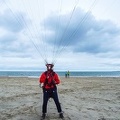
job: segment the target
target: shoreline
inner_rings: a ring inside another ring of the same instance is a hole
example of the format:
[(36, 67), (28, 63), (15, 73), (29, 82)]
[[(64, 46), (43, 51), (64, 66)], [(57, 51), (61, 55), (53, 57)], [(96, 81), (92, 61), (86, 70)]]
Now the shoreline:
[[(104, 120), (102, 119), (108, 120), (106, 119), (115, 120), (120, 120), (120, 77), (72, 77), (68, 78), (62, 77), (60, 75), (61, 83), (58, 87), (58, 92), (59, 98), (64, 114), (66, 120)], [(0, 77), (0, 116), (1, 120), (19, 120), (17, 119), (26, 120), (39, 120), (40, 118), (42, 106), (42, 90), (43, 89), (39, 88), (38, 78), (22, 77)], [(50, 119), (58, 120), (58, 115), (56, 107), (54, 102), (51, 98), (48, 103), (48, 112), (47, 114)]]
[[(69, 78), (64, 78), (66, 77), (64, 76), (60, 76), (58, 77), (65, 79), (63, 78), (67, 79), (72, 78), (120, 78), (120, 76), (70, 76)], [(0, 76), (0, 78), (30, 78), (39, 79), (39, 76)]]
[[(107, 72), (101, 71), (75, 71), (77, 72), (73, 71), (70, 71), (70, 77), (120, 77), (120, 71), (105, 71)], [(39, 76), (40, 76), (42, 72), (40, 71), (0, 71), (0, 76), (4, 76), (5, 78), (5, 76), (12, 77), (28, 77), (35, 78), (39, 78)], [(57, 74), (61, 77), (65, 77), (65, 75), (66, 71), (56, 71)]]

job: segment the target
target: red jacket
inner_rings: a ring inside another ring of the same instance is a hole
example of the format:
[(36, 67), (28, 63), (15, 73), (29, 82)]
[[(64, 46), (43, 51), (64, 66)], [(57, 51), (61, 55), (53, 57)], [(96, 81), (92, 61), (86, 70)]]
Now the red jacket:
[[(56, 73), (52, 71), (53, 72), (49, 71), (45, 71), (47, 72), (42, 73), (39, 80), (40, 84), (43, 83), (43, 87), (47, 89), (53, 88), (55, 86), (53, 85), (47, 85), (50, 83), (54, 81), (55, 84), (59, 84), (60, 82), (60, 80), (57, 74), (58, 73)], [(45, 85), (46, 80), (47, 78), (47, 83), (49, 83)]]

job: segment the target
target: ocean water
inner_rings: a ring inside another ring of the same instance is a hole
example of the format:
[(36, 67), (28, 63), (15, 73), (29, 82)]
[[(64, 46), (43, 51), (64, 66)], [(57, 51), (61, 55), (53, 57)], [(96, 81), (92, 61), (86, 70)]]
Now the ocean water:
[[(73, 76), (78, 77), (120, 77), (120, 71), (70, 71), (70, 77), (75, 77)], [(0, 76), (3, 77), (7, 76), (14, 77), (37, 77), (37, 78), (41, 75), (42, 71), (0, 71)], [(65, 76), (66, 71), (55, 71), (57, 72), (59, 76)]]

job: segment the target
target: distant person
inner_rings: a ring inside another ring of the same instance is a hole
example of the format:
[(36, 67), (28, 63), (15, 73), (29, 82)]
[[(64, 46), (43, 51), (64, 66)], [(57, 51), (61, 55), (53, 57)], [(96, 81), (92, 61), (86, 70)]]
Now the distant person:
[(65, 74), (65, 78), (67, 78), (67, 71)]
[(56, 85), (60, 83), (60, 80), (57, 74), (57, 72), (56, 74), (53, 70), (53, 66), (55, 65), (51, 64), (46, 64), (47, 70), (48, 71), (43, 72), (41, 76), (40, 77), (39, 81), (41, 86), (43, 89), (43, 98), (42, 113), (42, 119), (45, 119), (47, 111), (47, 105), (49, 98), (53, 98), (54, 101), (56, 105), (59, 115), (60, 118), (64, 118), (60, 103), (59, 104), (59, 100), (57, 92), (57, 87)]
[(70, 72), (68, 70), (67, 72), (67, 77), (71, 76), (70, 75)]

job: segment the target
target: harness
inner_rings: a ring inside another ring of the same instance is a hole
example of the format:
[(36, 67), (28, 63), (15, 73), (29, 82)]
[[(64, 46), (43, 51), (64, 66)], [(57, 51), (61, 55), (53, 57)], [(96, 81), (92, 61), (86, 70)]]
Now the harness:
[(44, 84), (44, 89), (46, 86), (46, 85), (50, 87), (51, 89), (52, 85), (54, 89), (56, 86), (55, 82), (53, 78), (53, 77), (55, 74), (55, 72), (53, 70), (50, 74), (51, 79), (52, 78), (51, 82), (48, 82), (48, 71), (46, 71), (43, 73), (47, 76), (46, 77)]

